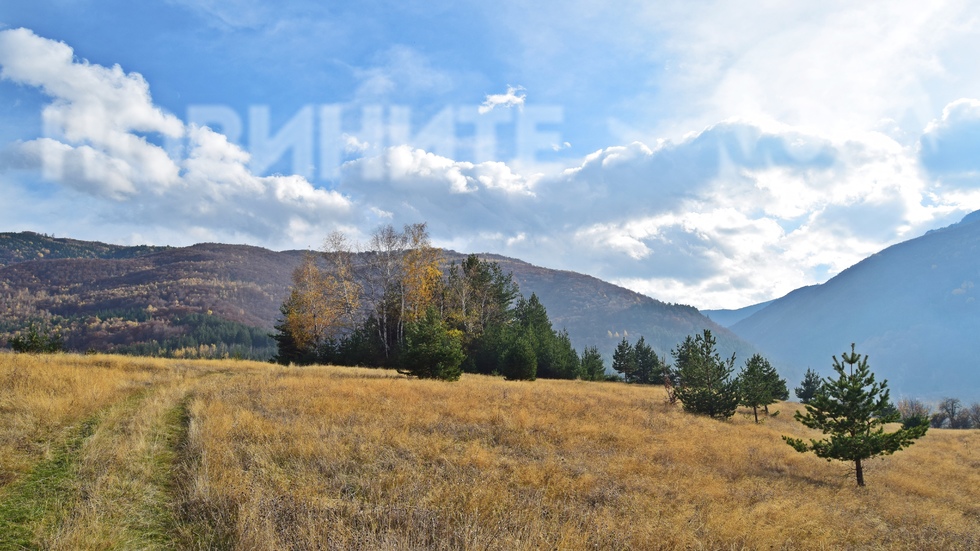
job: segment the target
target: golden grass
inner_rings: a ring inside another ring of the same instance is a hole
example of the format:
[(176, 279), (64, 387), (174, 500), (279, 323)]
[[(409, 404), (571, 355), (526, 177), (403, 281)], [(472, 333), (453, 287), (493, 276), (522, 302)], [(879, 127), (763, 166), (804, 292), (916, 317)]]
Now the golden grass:
[(980, 480), (976, 452), (980, 434), (933, 431), (910, 450), (868, 465), (868, 488), (856, 488), (848, 466), (797, 453), (781, 441), (780, 434), (809, 435), (791, 416), (794, 405), (784, 405), (782, 414), (759, 426), (743, 415), (725, 423), (688, 415), (664, 405), (661, 389), (610, 384), (548, 381), (521, 383), (470, 375), (453, 384), (399, 378), (388, 372), (341, 368), (269, 369), (264, 375), (210, 383), (192, 402), (185, 495), (188, 519), (208, 517), (211, 539), (245, 549), (312, 548), (456, 549), (607, 548), (975, 548), (980, 545)]
[(51, 443), (59, 441), (58, 432), (131, 393), (148, 386), (165, 374), (165, 370), (142, 361), (123, 361), (111, 356), (33, 355), (0, 353), (0, 426), (4, 427), (0, 435), (0, 489), (24, 473), (33, 463), (51, 453)]
[(866, 465), (867, 488), (856, 488), (850, 466), (794, 452), (779, 436), (818, 436), (791, 419), (797, 404), (778, 404), (781, 413), (758, 426), (743, 412), (727, 423), (689, 415), (665, 405), (661, 388), (567, 381), (507, 382), (496, 378), (466, 375), (455, 384), (408, 379), (389, 371), (334, 367), (284, 368), (249, 362), (162, 360), (101, 356), (0, 356), (0, 456), (9, 484), (0, 487), (0, 510), (32, 467), (45, 459), (74, 424), (96, 418), (96, 425), (62, 473), (70, 473), (69, 495), (29, 530), (32, 545), (45, 548), (322, 549), (976, 549), (980, 541), (980, 431), (931, 431), (910, 449)]

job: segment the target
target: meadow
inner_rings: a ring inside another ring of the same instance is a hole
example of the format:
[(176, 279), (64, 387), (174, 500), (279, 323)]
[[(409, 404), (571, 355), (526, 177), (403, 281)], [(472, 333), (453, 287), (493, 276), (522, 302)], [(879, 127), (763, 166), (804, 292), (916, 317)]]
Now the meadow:
[(794, 452), (779, 436), (817, 437), (791, 418), (797, 403), (777, 403), (778, 414), (756, 425), (747, 410), (724, 422), (690, 415), (666, 403), (662, 387), (574, 381), (513, 382), (471, 374), (454, 383), (409, 379), (392, 371), (326, 366), (292, 368), (252, 362), (156, 359), (98, 355), (0, 355), (0, 549), (942, 549), (980, 549), (980, 430), (931, 430), (910, 449), (866, 464), (866, 488), (858, 488), (848, 465)]

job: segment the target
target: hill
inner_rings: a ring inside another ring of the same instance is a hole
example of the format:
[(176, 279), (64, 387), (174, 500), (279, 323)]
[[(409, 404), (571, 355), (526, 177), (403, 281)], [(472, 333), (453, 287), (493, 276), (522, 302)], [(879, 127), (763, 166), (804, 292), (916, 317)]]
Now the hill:
[(831, 356), (849, 350), (850, 343), (856, 343), (858, 352), (869, 355), (870, 365), (880, 378), (887, 378), (894, 398), (905, 395), (934, 399), (950, 396), (972, 401), (980, 398), (980, 304), (977, 300), (980, 280), (980, 220), (972, 214), (960, 223), (890, 247), (849, 268), (825, 283), (796, 290), (733, 325), (731, 329), (789, 367), (795, 381), (799, 381), (805, 368), (809, 366), (826, 375), (831, 371)]
[[(219, 350), (252, 358), (269, 357), (273, 343), (267, 337), (279, 315), (279, 307), (288, 291), (292, 272), (302, 259), (304, 251), (277, 252), (245, 245), (202, 244), (177, 248), (124, 247), (26, 234), (0, 234), (0, 257), (14, 259), (0, 269), (0, 296), (5, 306), (0, 312), (0, 340), (32, 319), (53, 319), (64, 329), (69, 349), (148, 353), (177, 349), (188, 355), (210, 355), (214, 350), (200, 347), (218, 342), (227, 345)], [(688, 306), (667, 304), (586, 275), (538, 267), (515, 259), (490, 254), (480, 256), (498, 262), (504, 270), (512, 272), (524, 295), (538, 294), (556, 328), (566, 327), (577, 350), (594, 345), (608, 358), (624, 335), (632, 341), (642, 335), (663, 356), (687, 335), (709, 328), (717, 335), (720, 352), (746, 357), (754, 348)], [(466, 255), (445, 250), (446, 262), (461, 261)], [(49, 252), (41, 259), (33, 253), (40, 246)], [(77, 257), (51, 259), (53, 252)]]
[(0, 267), (24, 261), (44, 259), (77, 259), (86, 258), (109, 259), (125, 259), (143, 256), (170, 248), (141, 245), (137, 246), (123, 246), (61, 238), (26, 231), (17, 233), (0, 233)]
[(701, 313), (713, 321), (724, 327), (729, 327), (759, 311), (769, 305), (773, 301), (768, 301), (736, 309), (701, 310)]
[(662, 387), (574, 381), (507, 382), (498, 377), (467, 375), (455, 383), (407, 379), (392, 371), (333, 367), (288, 368), (252, 362), (167, 360), (108, 356), (11, 356), (0, 363), (0, 522), (0, 548), (9, 549), (693, 549), (977, 549), (980, 544), (980, 477), (975, 464), (980, 431), (931, 430), (906, 451), (868, 463), (867, 487), (857, 488), (849, 466), (794, 452), (779, 436), (816, 436), (792, 418), (799, 404), (776, 404), (781, 413), (758, 425), (745, 413), (723, 423), (667, 405)]

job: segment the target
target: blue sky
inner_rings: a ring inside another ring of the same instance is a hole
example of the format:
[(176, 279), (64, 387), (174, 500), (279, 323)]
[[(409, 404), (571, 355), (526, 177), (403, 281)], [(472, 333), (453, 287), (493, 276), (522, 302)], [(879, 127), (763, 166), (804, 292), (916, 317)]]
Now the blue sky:
[(763, 3), (750, 7), (724, 2), (545, 2), (529, 7), (517, 2), (362, 2), (356, 3), (225, 1), (13, 1), (0, 6), (0, 231), (28, 230), (110, 242), (184, 245), (202, 241), (247, 243), (275, 248), (316, 248), (333, 229), (363, 240), (378, 224), (427, 221), (435, 244), (467, 252), (496, 252), (550, 267), (585, 272), (664, 300), (709, 308), (746, 306), (825, 280), (869, 254), (980, 210), (980, 73), (972, 56), (980, 47), (980, 9), (967, 2)]

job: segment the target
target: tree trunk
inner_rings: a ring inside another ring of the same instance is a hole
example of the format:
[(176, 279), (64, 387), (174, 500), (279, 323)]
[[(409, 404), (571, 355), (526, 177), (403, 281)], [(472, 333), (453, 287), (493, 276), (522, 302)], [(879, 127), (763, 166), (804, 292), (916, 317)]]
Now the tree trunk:
[(753, 406), (753, 409), (755, 417), (755, 423), (759, 424), (758, 423), (758, 410), (757, 406)]
[(862, 463), (860, 458), (855, 460), (855, 466), (857, 482), (857, 485), (861, 487), (865, 486)]

